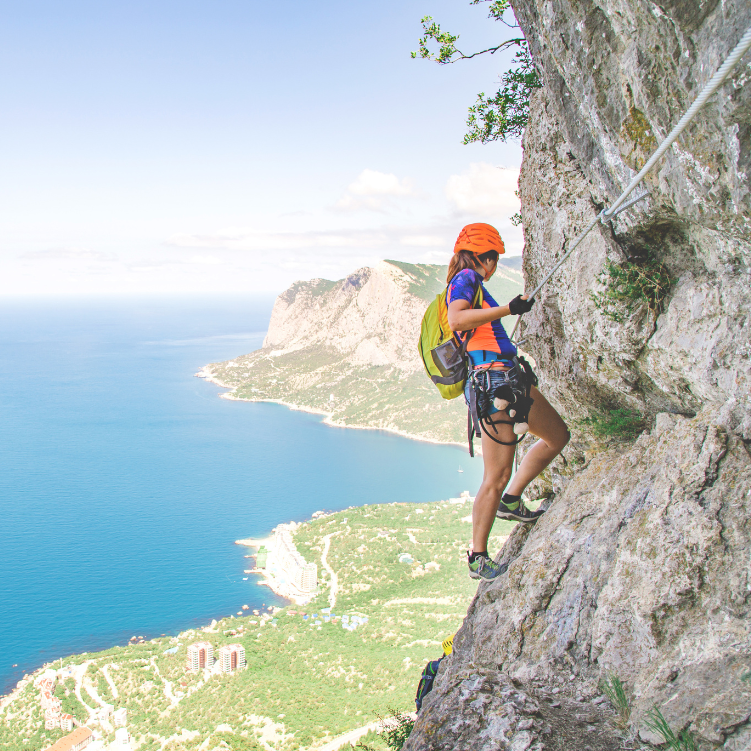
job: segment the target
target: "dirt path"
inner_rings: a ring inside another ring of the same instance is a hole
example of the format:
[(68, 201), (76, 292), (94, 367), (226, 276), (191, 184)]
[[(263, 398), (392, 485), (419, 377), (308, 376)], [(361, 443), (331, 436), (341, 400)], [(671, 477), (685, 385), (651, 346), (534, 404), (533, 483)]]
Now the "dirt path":
[(108, 668), (116, 666), (111, 664), (100, 667), (100, 669), (106, 680), (112, 692), (114, 700), (119, 698), (119, 693), (117, 688), (109, 673)]
[(333, 609), (336, 604), (336, 599), (338, 592), (339, 585), (337, 575), (328, 563), (327, 556), (330, 549), (331, 538), (336, 535), (341, 534), (341, 532), (335, 532), (324, 536), (324, 546), (321, 558), (322, 567), (329, 573), (331, 579), (329, 597), (328, 596), (329, 607)]
[(155, 675), (162, 681), (164, 694), (170, 703), (171, 707), (177, 706), (181, 698), (174, 695), (172, 689), (172, 682), (167, 680), (162, 676), (156, 663), (156, 656), (150, 658), (150, 663), (154, 670)]
[(90, 718), (94, 717), (96, 710), (88, 705), (84, 700), (81, 693), (82, 680), (91, 661), (87, 661), (76, 667), (73, 674), (75, 682), (75, 687), (74, 692), (78, 700), (85, 708), (89, 712)]
[(339, 736), (321, 746), (310, 747), (309, 751), (337, 751), (345, 746), (352, 746), (361, 738), (367, 734), (371, 730), (376, 731), (380, 725), (380, 721), (376, 721), (364, 726), (353, 730)]
[(89, 695), (100, 707), (104, 707), (107, 703), (102, 699), (92, 681), (84, 676), (82, 683), (83, 687)]

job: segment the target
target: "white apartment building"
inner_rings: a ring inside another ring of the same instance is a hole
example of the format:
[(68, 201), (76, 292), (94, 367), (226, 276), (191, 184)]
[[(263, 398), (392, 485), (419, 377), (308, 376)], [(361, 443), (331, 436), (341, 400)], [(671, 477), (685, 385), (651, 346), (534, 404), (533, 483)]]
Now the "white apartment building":
[(243, 646), (239, 644), (223, 645), (218, 651), (218, 659), (221, 671), (225, 673), (233, 672), (246, 666), (245, 650)]
[(130, 748), (130, 734), (126, 728), (120, 727), (115, 732), (115, 742), (119, 745), (121, 749), (125, 749)]
[(317, 565), (313, 563), (307, 563), (297, 550), (289, 530), (285, 525), (281, 525), (276, 528), (275, 535), (275, 552), (278, 563), (281, 568), (289, 577), (296, 588), (305, 593), (314, 592), (317, 587)]
[(209, 669), (213, 667), (214, 663), (214, 649), (212, 643), (205, 641), (193, 643), (187, 647), (187, 660), (186, 669), (190, 671), (197, 672), (202, 669)]
[(98, 711), (97, 715), (100, 720), (108, 720), (110, 716), (114, 711), (114, 706), (106, 703), (101, 705)]

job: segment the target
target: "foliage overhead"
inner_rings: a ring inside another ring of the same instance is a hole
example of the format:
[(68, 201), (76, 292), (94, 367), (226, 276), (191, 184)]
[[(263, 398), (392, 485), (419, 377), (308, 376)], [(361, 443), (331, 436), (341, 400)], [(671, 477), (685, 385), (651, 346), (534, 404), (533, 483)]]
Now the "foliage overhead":
[[(533, 89), (541, 87), (540, 80), (531, 57), (526, 39), (522, 36), (509, 39), (495, 46), (469, 54), (463, 52), (455, 45), (459, 37), (441, 29), (430, 15), (421, 19), (424, 34), (419, 40), (419, 50), (411, 53), (413, 58), (430, 59), (442, 65), (468, 59), (487, 53), (493, 54), (504, 49), (517, 48), (513, 61), (513, 67), (501, 74), (500, 81), (502, 85), (494, 94), (489, 96), (482, 92), (478, 95), (477, 100), (469, 109), (467, 124), (468, 130), (463, 139), (464, 144), (476, 142), (487, 143), (498, 140), (504, 141), (521, 137), (528, 121), (530, 97)], [(509, 0), (471, 0), (471, 4), (476, 5), (482, 2), (490, 2), (489, 17), (511, 28), (518, 29), (518, 25), (508, 23), (503, 17), (511, 7)], [(438, 45), (437, 52), (432, 52), (430, 46), (431, 41)]]

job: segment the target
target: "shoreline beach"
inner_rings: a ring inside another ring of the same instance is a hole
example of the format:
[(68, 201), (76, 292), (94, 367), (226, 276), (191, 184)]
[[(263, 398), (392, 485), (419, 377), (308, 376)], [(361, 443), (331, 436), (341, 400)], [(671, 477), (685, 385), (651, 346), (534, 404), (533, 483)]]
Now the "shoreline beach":
[[(288, 582), (279, 580), (272, 570), (256, 568), (255, 566), (243, 572), (248, 575), (258, 575), (264, 579), (257, 584), (266, 586), (278, 596), (298, 606), (304, 606), (317, 595), (318, 591), (308, 593), (302, 592)], [(73, 652), (56, 658), (48, 663), (44, 663), (26, 674), (6, 694), (0, 694), (0, 711), (12, 703), (16, 697), (40, 671), (47, 669), (54, 665), (56, 661), (77, 655), (88, 655), (89, 651), (79, 652)], [(265, 546), (268, 551), (267, 565), (269, 569), (275, 568), (277, 564), (274, 540), (274, 534), (261, 538), (245, 538), (236, 540), (235, 544), (257, 549)], [(213, 633), (213, 629), (216, 619), (203, 626), (197, 626), (191, 627), (197, 632)], [(278, 525), (271, 532), (275, 532), (278, 527), (287, 527), (293, 530), (299, 525), (295, 521)], [(312, 518), (317, 518), (326, 514), (322, 512), (315, 512)], [(183, 630), (172, 638), (178, 638), (187, 630)], [(144, 641), (152, 641), (160, 637), (144, 638)]]
[[(284, 576), (285, 568), (276, 546), (276, 530), (285, 529), (293, 533), (298, 525), (294, 522), (279, 524), (272, 530), (273, 534), (264, 538), (249, 538), (236, 540), (235, 544), (244, 546), (258, 551), (263, 547), (267, 552), (266, 565), (260, 569), (257, 564), (251, 569), (243, 570), (246, 575), (258, 575), (264, 579), (257, 584), (267, 586), (278, 596), (298, 606), (304, 606), (318, 594), (318, 589), (312, 592), (305, 592), (299, 589)], [(313, 518), (322, 515), (320, 511)], [(256, 556), (245, 556), (255, 558)]]
[[(215, 377), (211, 372), (206, 370), (207, 366), (203, 366), (194, 376), (225, 389), (229, 391), (225, 393), (219, 394), (219, 398), (232, 401), (240, 401), (254, 403), (271, 403), (278, 404), (292, 410), (324, 416), (323, 424), (337, 428), (361, 430), (378, 430), (390, 433), (411, 440), (437, 445), (445, 445), (465, 447), (465, 442), (445, 441), (428, 438), (397, 429), (364, 425), (342, 423), (332, 419), (333, 413), (311, 407), (304, 406), (277, 399), (237, 397), (233, 393), (237, 387), (226, 384)], [(475, 449), (475, 454), (482, 455), (478, 445)]]

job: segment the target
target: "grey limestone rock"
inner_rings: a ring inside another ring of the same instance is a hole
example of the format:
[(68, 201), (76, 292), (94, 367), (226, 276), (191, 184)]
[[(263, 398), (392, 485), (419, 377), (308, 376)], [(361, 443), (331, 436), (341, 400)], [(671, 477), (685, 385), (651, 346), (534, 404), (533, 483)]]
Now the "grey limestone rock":
[[(748, 179), (751, 156), (751, 71), (748, 56), (647, 180), (650, 198), (608, 225), (599, 225), (544, 290), (523, 323), (524, 348), (536, 359), (542, 390), (571, 422), (601, 408), (626, 407), (640, 411), (652, 427), (633, 442), (590, 448), (578, 429), (578, 466), (560, 460), (546, 486), (556, 491), (548, 509), (534, 527), (517, 527), (498, 556), (509, 570), (493, 583), (482, 583), (405, 749), (557, 749), (614, 748), (661, 742), (643, 723), (649, 711), (657, 705), (675, 732), (688, 728), (703, 749), (751, 750), (751, 467), (748, 444), (751, 439), (751, 196)], [(544, 85), (533, 97), (520, 181), (525, 238), (524, 267), (527, 290), (533, 288), (595, 214), (614, 200), (677, 120), (751, 23), (751, 4), (734, 0), (660, 0), (654, 3), (613, 0), (517, 0), (513, 6), (527, 37)], [(666, 265), (674, 281), (659, 317), (635, 303), (619, 324), (605, 317), (591, 299), (607, 259), (615, 264), (650, 251)], [(599, 687), (605, 676), (617, 676), (626, 687), (631, 716), (620, 729)]]
[[(510, 749), (517, 716), (508, 685), (539, 685), (555, 690), (561, 701), (581, 700), (593, 712), (599, 683), (605, 675), (615, 675), (628, 687), (632, 728), (649, 738), (642, 720), (656, 704), (675, 730), (688, 727), (712, 748), (728, 740), (727, 749), (737, 749), (751, 715), (751, 634), (748, 629), (751, 588), (751, 464), (745, 443), (703, 414), (693, 418), (665, 414), (629, 448), (599, 452), (583, 470), (574, 475), (534, 527), (517, 527), (497, 559), (509, 563), (508, 573), (491, 583), (482, 583), (454, 643), (454, 652), (439, 674), (428, 711), (421, 713), (407, 749), (443, 748)], [(544, 715), (539, 710), (526, 712), (537, 728)], [(538, 732), (540, 749), (559, 748)], [(480, 738), (486, 727), (496, 746)], [(540, 703), (533, 691), (519, 688), (523, 694)], [(469, 676), (478, 676), (476, 689)]]
[[(571, 417), (603, 404), (627, 406), (652, 414), (663, 410), (694, 414), (707, 402), (732, 403), (735, 420), (742, 424), (748, 412), (751, 376), (749, 311), (751, 307), (751, 199), (747, 176), (751, 154), (751, 87), (743, 85), (751, 73), (746, 58), (648, 178), (649, 199), (621, 215), (610, 225), (599, 225), (541, 293), (534, 310), (523, 319), (522, 335), (539, 363), (545, 389)], [(668, 133), (751, 21), (751, 5), (743, 2), (707, 3), (560, 2), (521, 0), (514, 5), (545, 83), (533, 98), (520, 181), (525, 236), (524, 267), (528, 289), (534, 287), (596, 213), (613, 202), (659, 142)], [(601, 290), (598, 279), (606, 260), (615, 262), (653, 252), (666, 266), (675, 282), (656, 321), (643, 304), (624, 311), (626, 324), (614, 323), (596, 309), (589, 293)]]

